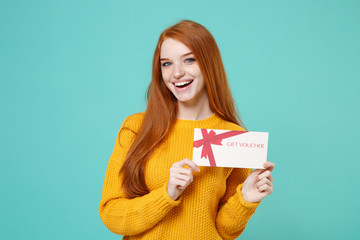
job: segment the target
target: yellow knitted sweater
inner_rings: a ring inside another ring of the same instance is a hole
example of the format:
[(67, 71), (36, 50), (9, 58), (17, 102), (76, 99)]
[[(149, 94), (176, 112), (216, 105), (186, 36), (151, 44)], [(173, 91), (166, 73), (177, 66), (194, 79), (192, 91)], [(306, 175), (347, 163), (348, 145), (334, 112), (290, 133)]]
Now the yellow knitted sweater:
[(172, 200), (167, 193), (167, 185), (171, 164), (186, 158), (192, 159), (193, 139), (194, 128), (202, 128), (234, 130), (243, 130), (240, 126), (223, 120), (214, 114), (207, 119), (195, 121), (191, 120), (177, 120), (167, 140), (158, 147), (147, 162), (145, 174), (145, 181), (151, 193), (132, 199), (127, 199), (121, 188), (121, 178), (119, 172), (131, 144), (142, 123), (144, 113), (139, 113), (127, 117), (121, 127), (115, 143), (115, 147), (108, 164), (103, 187), (102, 197), (99, 208), (100, 217), (109, 230), (117, 234), (124, 235), (124, 239), (234, 239), (242, 233), (246, 225), (259, 203), (247, 203), (243, 198), (241, 192), (242, 183), (250, 173), (251, 169), (211, 167), (200, 167), (200, 172), (194, 172), (193, 182), (187, 187), (178, 200)]

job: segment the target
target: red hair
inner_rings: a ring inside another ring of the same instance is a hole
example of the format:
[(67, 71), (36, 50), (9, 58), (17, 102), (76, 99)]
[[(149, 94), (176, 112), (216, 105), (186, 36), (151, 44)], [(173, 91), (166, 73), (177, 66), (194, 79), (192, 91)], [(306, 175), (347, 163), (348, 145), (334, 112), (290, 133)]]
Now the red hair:
[(169, 91), (162, 78), (160, 60), (160, 52), (162, 43), (166, 39), (171, 38), (181, 42), (185, 45), (192, 51), (204, 77), (205, 85), (208, 94), (210, 107), (213, 112), (223, 119), (239, 125), (246, 129), (236, 110), (227, 80), (220, 52), (214, 39), (210, 32), (203, 26), (195, 22), (187, 20), (184, 20), (164, 30), (160, 36), (154, 53), (152, 71), (152, 80), (148, 88), (147, 95), (148, 103), (143, 122), (135, 139), (127, 154), (125, 161), (120, 171), (123, 176), (123, 180), (122, 187), (127, 197), (132, 198), (142, 196), (149, 193), (145, 180), (145, 169), (146, 163), (152, 153), (161, 141), (165, 140), (169, 132), (176, 120), (177, 112), (177, 100), (173, 94)]

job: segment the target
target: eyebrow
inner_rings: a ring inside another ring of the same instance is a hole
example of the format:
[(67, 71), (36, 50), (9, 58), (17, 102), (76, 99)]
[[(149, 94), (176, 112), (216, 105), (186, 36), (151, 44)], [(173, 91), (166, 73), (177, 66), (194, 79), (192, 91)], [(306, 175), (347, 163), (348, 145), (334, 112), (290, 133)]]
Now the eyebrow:
[[(193, 54), (192, 52), (188, 52), (190, 53), (186, 53), (181, 56), (181, 57), (185, 57), (185, 56)], [(160, 58), (160, 61), (166, 60), (170, 60), (167, 58)]]

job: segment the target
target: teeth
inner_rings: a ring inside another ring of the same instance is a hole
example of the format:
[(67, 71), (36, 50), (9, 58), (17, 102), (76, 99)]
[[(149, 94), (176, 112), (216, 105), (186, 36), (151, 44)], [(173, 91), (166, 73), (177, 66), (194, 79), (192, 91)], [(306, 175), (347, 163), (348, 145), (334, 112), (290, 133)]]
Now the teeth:
[(177, 87), (185, 85), (191, 82), (192, 81), (184, 81), (182, 82), (174, 83), (176, 87), (177, 85)]

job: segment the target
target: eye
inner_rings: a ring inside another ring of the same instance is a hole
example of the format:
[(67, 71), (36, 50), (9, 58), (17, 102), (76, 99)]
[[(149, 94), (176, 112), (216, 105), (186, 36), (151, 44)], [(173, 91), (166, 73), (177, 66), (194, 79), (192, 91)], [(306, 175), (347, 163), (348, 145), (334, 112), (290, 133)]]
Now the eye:
[(188, 58), (184, 61), (187, 63), (190, 63), (195, 61), (195, 58)]
[(169, 66), (172, 64), (169, 62), (166, 62), (162, 63), (163, 68), (164, 67)]

